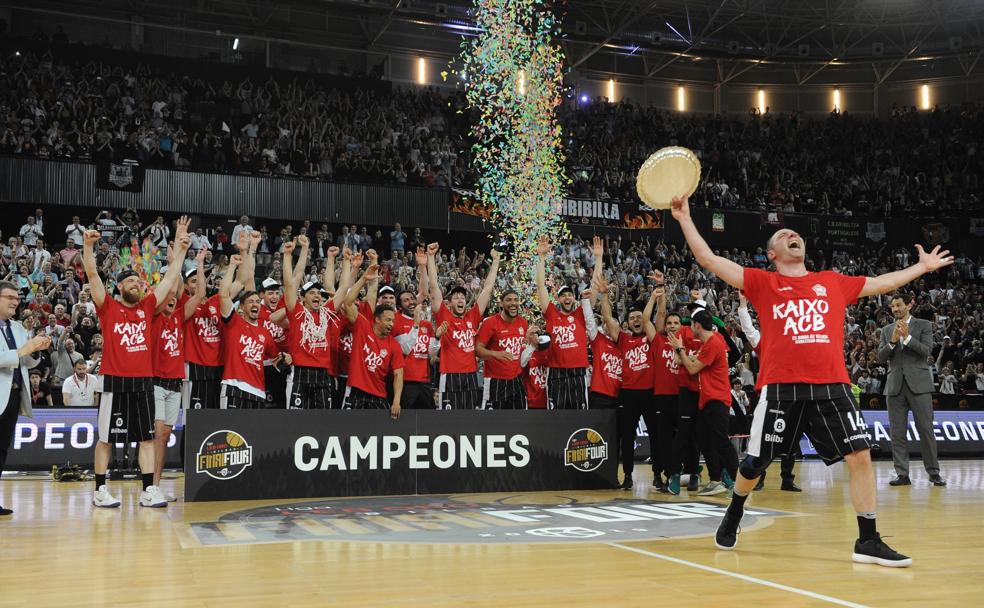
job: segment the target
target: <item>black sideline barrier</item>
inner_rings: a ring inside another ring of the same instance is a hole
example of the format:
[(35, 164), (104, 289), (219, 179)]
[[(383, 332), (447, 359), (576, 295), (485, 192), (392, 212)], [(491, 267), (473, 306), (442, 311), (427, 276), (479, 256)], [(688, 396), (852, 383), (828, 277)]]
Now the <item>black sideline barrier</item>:
[(189, 412), (185, 459), (185, 501), (203, 501), (344, 496), (604, 489), (615, 487), (617, 460), (614, 411), (541, 411), (404, 411), (396, 422), (385, 411), (239, 411), (194, 410)]
[[(97, 422), (97, 408), (74, 408), (35, 409), (33, 418), (19, 416), (6, 466), (6, 470), (50, 470), (52, 465), (63, 465), (69, 462), (90, 469), (93, 465), (95, 443), (98, 437)], [(175, 428), (169, 441), (165, 467), (176, 468), (181, 466), (179, 446), (183, 427), (180, 423)], [(117, 444), (114, 452), (118, 462), (124, 457), (124, 444)], [(131, 444), (129, 452), (131, 462), (135, 463), (137, 457), (136, 444)]]

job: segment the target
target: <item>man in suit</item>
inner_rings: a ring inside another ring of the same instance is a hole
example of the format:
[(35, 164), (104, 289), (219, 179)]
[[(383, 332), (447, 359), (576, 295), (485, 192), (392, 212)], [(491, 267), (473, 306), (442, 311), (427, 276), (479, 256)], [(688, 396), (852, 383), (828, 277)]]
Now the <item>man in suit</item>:
[(906, 437), (908, 422), (908, 411), (912, 411), (919, 437), (923, 462), (932, 484), (936, 486), (945, 486), (946, 482), (940, 477), (933, 423), (932, 396), (933, 386), (932, 375), (926, 360), (933, 350), (933, 330), (929, 321), (912, 317), (911, 312), (914, 301), (897, 295), (891, 301), (891, 308), (896, 322), (882, 329), (881, 342), (877, 355), (879, 362), (888, 363), (889, 370), (885, 390), (887, 401), (893, 457), (897, 477), (889, 483), (893, 486), (911, 485), (909, 474), (909, 458)]
[[(8, 451), (14, 436), (18, 414), (32, 416), (31, 395), (29, 386), (28, 370), (36, 366), (40, 360), (33, 357), (33, 353), (50, 347), (51, 339), (43, 335), (28, 339), (28, 333), (21, 323), (14, 320), (20, 300), (18, 289), (12, 282), (0, 281), (0, 334), (3, 338), (0, 342), (0, 465), (0, 474), (2, 474)], [(0, 506), (0, 516), (12, 515), (13, 511)]]

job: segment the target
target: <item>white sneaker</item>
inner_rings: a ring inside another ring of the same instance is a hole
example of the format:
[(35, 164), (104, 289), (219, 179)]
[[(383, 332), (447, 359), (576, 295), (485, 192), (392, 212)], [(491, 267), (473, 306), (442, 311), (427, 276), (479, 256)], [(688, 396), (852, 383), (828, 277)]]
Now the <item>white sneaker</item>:
[(689, 484), (690, 478), (690, 474), (681, 474), (680, 477), (680, 485), (683, 486)]
[(115, 508), (120, 506), (120, 501), (109, 493), (106, 484), (100, 486), (94, 494), (92, 502), (94, 506), (102, 508)]
[(167, 502), (175, 502), (177, 501), (177, 497), (171, 493), (169, 492), (164, 492), (162, 491), (164, 497)]
[(698, 496), (709, 496), (724, 493), (728, 491), (727, 487), (721, 482), (710, 481), (702, 490), (698, 492)]
[(167, 506), (167, 501), (160, 489), (156, 486), (150, 486), (141, 493), (139, 504), (144, 507), (162, 508)]

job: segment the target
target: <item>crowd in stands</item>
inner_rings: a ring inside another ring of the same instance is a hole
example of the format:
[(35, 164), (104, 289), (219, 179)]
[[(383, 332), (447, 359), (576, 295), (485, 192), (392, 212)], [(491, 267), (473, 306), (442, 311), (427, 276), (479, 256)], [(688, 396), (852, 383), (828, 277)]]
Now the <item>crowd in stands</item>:
[[(0, 57), (0, 154), (88, 160), (111, 157), (138, 158), (149, 167), (443, 187), (474, 184), (475, 174), (468, 161), (470, 117), (460, 92), (448, 94), (424, 87), (394, 88), (389, 92), (334, 89), (308, 76), (289, 74), (237, 81), (183, 75), (176, 62), (174, 71), (143, 65), (133, 68), (93, 61), (83, 62), (59, 53), (57, 44), (47, 51)], [(581, 101), (570, 95), (559, 110), (572, 196), (625, 200), (635, 198), (635, 175), (644, 158), (663, 145), (687, 145), (700, 156), (706, 173), (694, 204), (726, 208), (883, 217), (919, 214), (950, 215), (982, 210), (981, 191), (984, 157), (976, 150), (984, 139), (984, 107), (980, 104), (936, 108), (928, 113), (901, 107), (882, 119), (837, 113), (819, 119), (799, 113), (701, 116), (639, 106), (630, 102)]]
[[(37, 406), (61, 404), (63, 384), (72, 377), (74, 363), (84, 361), (90, 374), (98, 371), (103, 340), (81, 266), (82, 231), (91, 225), (103, 232), (96, 259), (109, 287), (123, 265), (133, 265), (133, 243), (163, 265), (172, 226), (163, 216), (141, 217), (133, 208), (117, 213), (107, 210), (52, 225), (40, 207), (20, 223), (13, 217), (3, 226), (0, 255), (4, 278), (20, 287), (23, 305), (21, 319), (29, 330), (52, 337), (52, 346), (32, 375), (32, 396)], [(231, 230), (219, 225), (195, 225), (191, 251), (205, 250), (209, 284), (215, 289), (228, 264), (240, 231), (258, 230), (263, 237), (257, 250), (257, 276), (282, 280), (283, 244), (303, 234), (312, 242), (304, 280), (317, 280), (332, 247), (363, 251), (375, 248), (381, 259), (381, 281), (399, 291), (404, 288), (414, 289), (415, 252), (428, 242), (420, 228), (362, 226), (312, 223), (308, 220), (283, 226), (254, 221), (244, 215)], [(607, 238), (605, 262), (615, 315), (624, 321), (632, 307), (643, 307), (651, 292), (650, 272), (657, 268), (666, 274), (670, 307), (681, 308), (697, 293), (724, 322), (745, 354), (732, 372), (748, 391), (753, 388), (759, 363), (743, 336), (738, 318), (739, 294), (698, 267), (688, 248), (645, 237), (633, 240)], [(955, 264), (910, 286), (905, 294), (915, 298), (914, 315), (933, 321), (936, 344), (931, 361), (939, 393), (984, 394), (984, 258), (974, 259), (958, 254)], [(848, 309), (844, 357), (853, 382), (865, 393), (881, 394), (887, 368), (876, 360), (881, 328), (892, 321), (888, 297), (866, 298)], [(810, 251), (809, 267), (814, 270), (833, 269), (850, 274), (875, 275), (912, 264), (915, 252), (882, 248), (855, 254), (820, 248)], [(446, 292), (458, 284), (475, 296), (487, 271), (489, 254), (470, 247), (448, 248), (438, 255), (438, 279)], [(579, 292), (589, 287), (593, 260), (590, 243), (575, 235), (571, 240), (556, 244), (547, 274), (550, 285), (568, 284)], [(766, 268), (768, 263), (762, 250), (719, 252), (742, 265)]]

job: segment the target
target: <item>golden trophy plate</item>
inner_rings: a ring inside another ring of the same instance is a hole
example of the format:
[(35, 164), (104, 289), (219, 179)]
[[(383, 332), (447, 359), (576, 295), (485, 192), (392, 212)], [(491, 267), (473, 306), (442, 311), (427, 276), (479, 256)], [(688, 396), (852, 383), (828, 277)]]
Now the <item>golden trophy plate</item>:
[(654, 153), (644, 162), (637, 175), (637, 192), (643, 203), (654, 209), (669, 209), (673, 198), (690, 196), (696, 189), (700, 181), (701, 165), (696, 155), (688, 147), (670, 146), (661, 149)]

